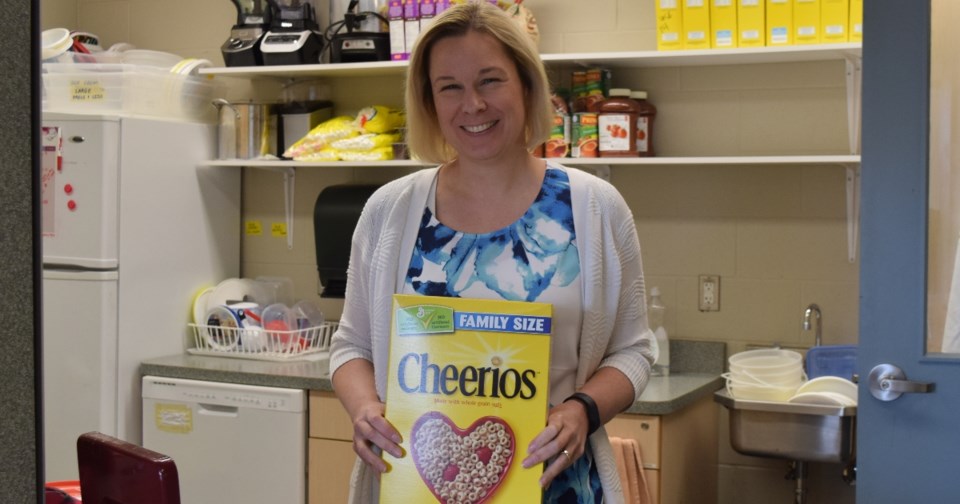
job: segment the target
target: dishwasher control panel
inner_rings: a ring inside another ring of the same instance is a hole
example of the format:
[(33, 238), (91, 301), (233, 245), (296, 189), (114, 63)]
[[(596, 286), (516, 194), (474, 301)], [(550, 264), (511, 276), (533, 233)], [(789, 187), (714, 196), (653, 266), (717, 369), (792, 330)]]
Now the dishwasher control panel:
[(163, 400), (210, 404), (221, 406), (231, 406), (293, 412), (305, 411), (305, 403), (301, 390), (238, 384), (190, 380), (176, 378), (154, 377), (144, 377), (142, 396)]

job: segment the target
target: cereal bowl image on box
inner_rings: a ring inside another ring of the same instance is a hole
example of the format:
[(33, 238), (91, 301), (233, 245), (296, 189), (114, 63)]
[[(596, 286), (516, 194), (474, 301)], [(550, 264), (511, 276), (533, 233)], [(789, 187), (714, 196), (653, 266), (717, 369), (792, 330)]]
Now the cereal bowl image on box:
[(385, 416), (401, 433), (404, 456), (397, 458), (383, 454), (389, 470), (381, 476), (381, 502), (405, 502), (455, 504), (538, 502), (542, 499), (539, 483), (543, 465), (523, 469), (517, 450), (524, 450), (545, 425), (548, 408), (550, 343), (552, 308), (550, 304), (406, 295), (394, 295)]

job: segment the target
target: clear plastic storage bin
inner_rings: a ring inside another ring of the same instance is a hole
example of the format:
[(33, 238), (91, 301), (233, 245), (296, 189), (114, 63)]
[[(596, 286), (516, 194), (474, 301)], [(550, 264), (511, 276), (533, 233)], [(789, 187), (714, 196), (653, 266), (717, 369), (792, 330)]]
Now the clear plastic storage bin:
[(139, 65), (104, 63), (49, 63), (43, 65), (44, 109), (48, 111), (87, 114), (97, 114), (157, 117), (203, 121), (214, 121), (215, 109), (211, 102), (219, 94), (219, 85), (209, 76), (184, 75), (173, 73), (164, 68)]

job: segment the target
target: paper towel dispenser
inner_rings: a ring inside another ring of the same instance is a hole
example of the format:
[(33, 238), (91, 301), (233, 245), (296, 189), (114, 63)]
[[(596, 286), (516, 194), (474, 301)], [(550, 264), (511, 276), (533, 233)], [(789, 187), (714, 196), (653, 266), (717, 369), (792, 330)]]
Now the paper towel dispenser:
[(316, 200), (314, 210), (314, 224), (317, 267), (322, 290), (321, 297), (330, 298), (344, 298), (352, 236), (362, 210), (367, 200), (380, 185), (331, 185), (321, 191)]

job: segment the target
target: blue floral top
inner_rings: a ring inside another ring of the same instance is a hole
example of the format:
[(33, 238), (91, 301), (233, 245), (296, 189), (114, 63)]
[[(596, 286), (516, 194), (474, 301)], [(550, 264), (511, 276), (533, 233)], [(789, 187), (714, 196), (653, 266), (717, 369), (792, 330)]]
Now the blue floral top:
[[(558, 305), (580, 304), (580, 266), (573, 219), (569, 178), (564, 170), (548, 167), (540, 192), (531, 206), (518, 220), (502, 229), (482, 234), (462, 233), (446, 226), (435, 217), (435, 194), (433, 190), (423, 214), (416, 243), (406, 277), (405, 290), (425, 295), (548, 302), (554, 304), (556, 314)], [(543, 496), (543, 503), (599, 504), (603, 499), (600, 479), (588, 444), (585, 455), (555, 479)], [(576, 341), (571, 341), (564, 350), (576, 354)], [(572, 381), (572, 367), (566, 375)]]

